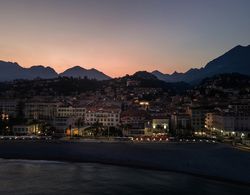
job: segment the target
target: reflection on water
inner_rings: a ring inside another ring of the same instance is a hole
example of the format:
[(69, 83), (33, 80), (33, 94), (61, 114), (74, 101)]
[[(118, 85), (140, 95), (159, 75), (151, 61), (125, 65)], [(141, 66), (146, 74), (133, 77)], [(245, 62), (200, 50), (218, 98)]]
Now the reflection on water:
[(172, 173), (122, 167), (97, 164), (84, 163), (66, 163), (42, 161), (3, 160), (0, 160), (0, 194), (64, 194), (194, 194), (221, 194), (248, 194), (250, 191), (249, 187), (229, 184), (200, 178), (187, 175)]

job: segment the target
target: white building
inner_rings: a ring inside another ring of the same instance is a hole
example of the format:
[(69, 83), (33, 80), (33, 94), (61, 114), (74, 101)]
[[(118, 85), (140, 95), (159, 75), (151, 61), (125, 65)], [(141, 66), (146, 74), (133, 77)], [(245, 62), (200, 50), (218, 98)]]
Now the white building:
[(230, 113), (221, 112), (219, 113), (213, 113), (209, 115), (207, 115), (206, 120), (206, 128), (212, 131), (216, 131), (222, 133), (223, 135), (234, 136), (240, 136), (250, 134), (250, 115), (247, 113), (242, 114)]
[(120, 109), (114, 108), (90, 108), (86, 110), (85, 119), (85, 124), (89, 124), (89, 125), (93, 124), (98, 123), (102, 124), (103, 126), (112, 127), (116, 127), (120, 125)]
[(57, 108), (57, 116), (60, 117), (71, 117), (84, 118), (85, 116), (86, 109), (83, 107), (77, 107), (67, 106), (69, 107), (65, 106), (61, 106)]
[(212, 126), (210, 127), (215, 128), (219, 130), (222, 130), (226, 132), (231, 132), (229, 131), (233, 132), (234, 131), (236, 127), (234, 121), (235, 123), (235, 117), (231, 115), (221, 114), (214, 114), (212, 117)]

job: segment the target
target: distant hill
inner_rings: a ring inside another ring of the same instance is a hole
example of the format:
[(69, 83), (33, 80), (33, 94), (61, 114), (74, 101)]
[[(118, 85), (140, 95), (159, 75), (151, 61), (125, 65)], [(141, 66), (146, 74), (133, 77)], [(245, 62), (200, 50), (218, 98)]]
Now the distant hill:
[(133, 80), (140, 81), (140, 85), (137, 87), (154, 88), (160, 88), (164, 90), (165, 91), (170, 91), (176, 93), (181, 93), (188, 89), (190, 89), (190, 85), (188, 83), (184, 82), (167, 82), (159, 79), (153, 74), (149, 72), (145, 71), (139, 71), (130, 76), (126, 76), (122, 78), (125, 80)]
[(49, 67), (45, 67), (41, 65), (33, 66), (29, 68), (24, 68), (22, 67), (17, 63), (10, 62), (0, 61), (0, 81), (10, 81), (18, 79), (26, 79), (31, 80), (36, 78), (47, 79), (56, 78), (59, 76), (72, 77), (77, 78), (81, 77), (82, 78), (86, 77), (90, 79), (102, 80), (106, 80), (111, 78), (110, 77), (99, 71), (95, 69), (91, 69), (87, 70), (79, 66), (74, 67), (67, 70), (60, 74), (57, 74), (55, 70), (53, 68)]
[(206, 78), (202, 80), (199, 84), (194, 87), (194, 89), (198, 90), (200, 95), (204, 95), (208, 98), (209, 97), (215, 98), (215, 97), (226, 100), (228, 96), (232, 95), (235, 97), (239, 97), (243, 99), (248, 97), (249, 96), (250, 86), (250, 76), (241, 74), (239, 73), (225, 73), (223, 74), (219, 74), (212, 77)]
[(221, 56), (213, 60), (206, 65), (206, 66), (199, 69), (191, 69), (184, 73), (178, 73), (176, 72), (170, 75), (168, 74), (164, 74), (156, 70), (151, 73), (158, 77), (158, 79), (163, 80), (167, 82), (177, 82), (182, 81), (190, 83), (197, 83), (203, 79), (207, 77), (210, 77), (218, 74), (227, 73), (239, 73), (243, 74), (250, 75), (250, 45), (248, 46), (241, 46), (239, 45), (230, 50)]
[(83, 79), (68, 77), (57, 77), (59, 78), (47, 79), (24, 80), (17, 80), (10, 82), (0, 82), (0, 97), (6, 97), (6, 93), (11, 92), (10, 96), (19, 98), (39, 96), (62, 96), (74, 95), (89, 91), (94, 91), (99, 89), (102, 88), (103, 84), (106, 81), (99, 81), (92, 79), (83, 78)]
[(111, 79), (110, 77), (99, 71), (95, 69), (85, 69), (79, 66), (75, 66), (75, 67), (70, 68), (65, 71), (64, 72), (60, 74), (60, 76), (71, 77), (78, 78), (82, 78), (86, 77), (90, 79), (102, 80), (106, 80)]
[(139, 71), (135, 73), (131, 76), (131, 78), (136, 79), (141, 79), (150, 80), (150, 79), (154, 80), (158, 79), (156, 76), (151, 73), (150, 73), (146, 71)]
[(52, 68), (48, 67), (40, 66), (34, 66), (30, 68), (24, 68), (19, 65), (20, 64), (10, 62), (0, 61), (0, 81), (9, 81), (17, 79), (27, 79), (42, 78), (46, 79), (50, 78), (54, 78), (58, 76), (56, 72)]
[(225, 74), (221, 74), (211, 77), (205, 79), (196, 87), (205, 88), (215, 88), (232, 89), (246, 89), (246, 88), (250, 89), (250, 76), (237, 73), (227, 73)]
[(29, 68), (26, 69), (29, 76), (29, 78), (41, 78), (48, 79), (58, 77), (58, 75), (54, 69), (50, 67), (45, 67), (41, 65), (37, 66), (33, 66)]

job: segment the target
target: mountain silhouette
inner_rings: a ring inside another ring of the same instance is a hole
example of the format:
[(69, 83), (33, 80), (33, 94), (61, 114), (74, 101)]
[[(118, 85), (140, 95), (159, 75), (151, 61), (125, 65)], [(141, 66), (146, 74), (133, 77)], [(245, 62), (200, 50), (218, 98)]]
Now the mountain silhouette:
[(207, 77), (210, 77), (218, 74), (227, 73), (239, 73), (247, 75), (250, 75), (250, 45), (248, 46), (242, 46), (238, 45), (227, 52), (221, 56), (213, 60), (206, 65), (206, 66), (199, 69), (197, 68), (191, 69), (184, 73), (179, 73), (175, 72), (171, 75), (162, 73), (156, 70), (151, 73), (158, 77), (158, 79), (163, 80), (167, 82), (178, 82), (182, 81), (190, 83), (196, 83)]
[[(209, 77), (219, 74), (228, 73), (238, 73), (248, 75), (250, 75), (250, 46), (242, 46), (238, 45), (227, 52), (221, 56), (215, 59), (208, 63), (205, 67), (199, 68), (192, 68), (185, 73), (181, 73), (175, 72), (172, 74), (165, 74), (157, 70), (153, 71), (151, 75), (144, 71), (138, 71), (134, 76), (143, 77), (149, 77), (153, 78), (153, 74), (157, 78), (164, 81), (169, 82), (186, 82), (192, 84), (198, 83), (203, 79)], [(99, 71), (95, 69), (85, 69), (79, 66), (72, 67), (59, 74), (55, 72), (53, 68), (49, 67), (45, 67), (41, 65), (33, 66), (29, 68), (25, 68), (21, 67), (18, 63), (14, 62), (10, 62), (0, 61), (0, 81), (9, 81), (17, 79), (31, 79), (40, 78), (44, 79), (55, 78), (59, 76), (82, 78), (86, 77), (90, 79), (103, 80), (111, 79), (110, 77)]]
[(146, 71), (138, 71), (134, 73), (131, 77), (137, 79), (142, 79), (151, 80), (149, 79), (153, 80), (157, 80), (157, 77), (151, 73), (150, 73)]
[(57, 77), (58, 75), (54, 69), (50, 67), (45, 67), (41, 65), (37, 65), (39, 66), (33, 66), (29, 68), (25, 69), (27, 70), (28, 78), (28, 79), (37, 78), (41, 78), (48, 79)]
[(82, 77), (80, 78), (86, 77), (90, 79), (102, 80), (106, 80), (111, 78), (110, 77), (99, 71), (95, 69), (90, 69), (88, 70), (83, 68), (79, 66), (74, 67), (67, 70), (60, 74), (56, 73), (56, 72), (53, 68), (49, 67), (45, 67), (41, 65), (33, 66), (29, 68), (25, 68), (21, 67), (18, 63), (14, 62), (15, 63), (11, 62), (0, 61), (0, 81), (10, 81), (18, 79), (27, 79), (29, 80), (37, 78), (45, 79), (56, 78), (59, 76), (72, 77)]
[(91, 69), (85, 69), (79, 66), (75, 66), (73, 67), (68, 69), (59, 75), (62, 76), (78, 78), (82, 78), (86, 77), (90, 79), (102, 80), (106, 80), (111, 79), (110, 77), (99, 71), (93, 68)]

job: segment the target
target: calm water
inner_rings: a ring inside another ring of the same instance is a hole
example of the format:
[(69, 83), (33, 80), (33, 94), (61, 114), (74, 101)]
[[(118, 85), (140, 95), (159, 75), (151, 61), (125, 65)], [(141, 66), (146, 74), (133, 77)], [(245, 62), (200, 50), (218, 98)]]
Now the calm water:
[(187, 175), (165, 172), (154, 171), (97, 164), (63, 163), (58, 162), (38, 161), (6, 160), (0, 160), (0, 195), (25, 194), (186, 194), (203, 194), (201, 195), (210, 194), (250, 194), (250, 188), (244, 186), (234, 185), (226, 183), (218, 182)]

